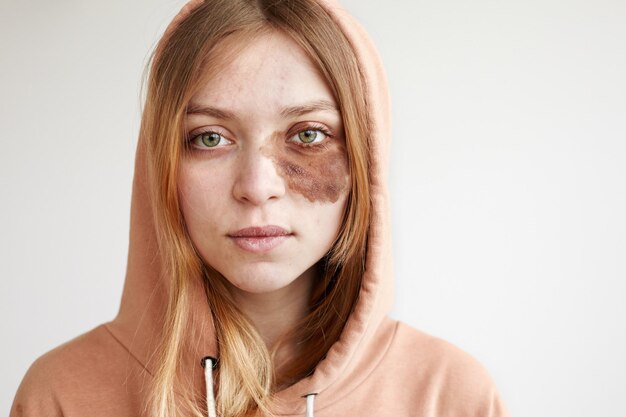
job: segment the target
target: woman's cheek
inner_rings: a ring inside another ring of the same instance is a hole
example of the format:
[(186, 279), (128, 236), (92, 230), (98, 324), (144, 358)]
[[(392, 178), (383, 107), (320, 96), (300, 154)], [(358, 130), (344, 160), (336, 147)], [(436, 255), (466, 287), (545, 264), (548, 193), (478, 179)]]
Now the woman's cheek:
[(206, 218), (208, 213), (214, 211), (215, 195), (223, 195), (227, 190), (221, 189), (224, 183), (221, 179), (217, 178), (201, 164), (189, 164), (191, 165), (181, 167), (178, 183), (179, 189), (179, 199), (181, 202), (183, 212), (188, 221), (192, 221)]
[(349, 172), (345, 148), (337, 142), (318, 149), (311, 148), (295, 151), (283, 146), (272, 146), (263, 149), (264, 154), (273, 160), (278, 172), (282, 176), (290, 190), (302, 195), (310, 201), (315, 202), (335, 203), (346, 193), (349, 187)]

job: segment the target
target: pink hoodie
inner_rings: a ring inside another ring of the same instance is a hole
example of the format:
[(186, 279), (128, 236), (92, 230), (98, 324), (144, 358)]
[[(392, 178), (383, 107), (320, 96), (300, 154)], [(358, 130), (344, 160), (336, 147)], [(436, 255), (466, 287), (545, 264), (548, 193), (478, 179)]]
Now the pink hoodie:
[[(371, 148), (371, 184), (373, 211), (367, 251), (366, 270), (358, 302), (339, 339), (316, 368), (314, 374), (275, 394), (269, 407), (276, 416), (330, 416), (499, 417), (508, 416), (489, 374), (474, 358), (449, 343), (414, 329), (387, 316), (392, 300), (393, 282), (387, 177), (388, 155), (391, 137), (390, 120), (390, 100), (383, 67), (376, 49), (361, 25), (334, 0), (319, 0), (320, 4), (332, 15), (349, 39), (359, 60), (368, 98), (371, 125), (370, 130), (376, 139)], [(105, 416), (127, 417), (144, 415), (147, 382), (151, 379), (156, 365), (152, 356), (161, 331), (168, 290), (168, 283), (159, 279), (161, 271), (156, 249), (156, 238), (146, 186), (145, 142), (139, 137), (132, 197), (130, 243), (125, 287), (118, 316), (111, 322), (105, 323), (41, 356), (30, 367), (18, 390), (10, 413), (10, 417)], [(205, 356), (218, 356), (210, 315), (203, 312), (206, 321), (200, 324), (202, 337), (185, 348), (183, 366), (199, 392), (205, 392), (205, 380), (200, 361)], [(160, 46), (181, 19), (203, 1), (190, 0), (172, 21), (161, 41)], [(190, 308), (206, 312), (207, 306), (202, 287), (196, 282), (197, 292)]]

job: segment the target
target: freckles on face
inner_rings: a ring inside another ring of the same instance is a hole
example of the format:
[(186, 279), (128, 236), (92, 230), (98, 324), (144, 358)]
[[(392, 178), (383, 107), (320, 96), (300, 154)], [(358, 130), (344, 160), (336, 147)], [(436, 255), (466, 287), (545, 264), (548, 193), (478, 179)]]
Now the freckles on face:
[(262, 148), (262, 153), (273, 161), (278, 172), (292, 191), (302, 195), (311, 202), (320, 202), (335, 203), (345, 192), (349, 185), (349, 171), (345, 148), (343, 144), (331, 139), (328, 143), (312, 146), (297, 148), (281, 145), (280, 140), (274, 139)]

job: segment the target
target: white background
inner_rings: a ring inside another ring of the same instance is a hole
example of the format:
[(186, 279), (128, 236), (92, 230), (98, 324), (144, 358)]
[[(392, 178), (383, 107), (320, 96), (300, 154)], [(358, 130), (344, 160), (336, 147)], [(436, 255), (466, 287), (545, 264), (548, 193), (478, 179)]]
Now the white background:
[[(512, 415), (540, 417), (626, 416), (626, 260), (626, 2), (618, 0), (418, 1), (343, 1), (344, 6), (362, 21), (380, 49), (388, 74), (393, 100), (394, 135), (391, 177), (397, 293), (394, 316), (455, 344), (475, 356), (492, 374)], [(19, 382), (31, 362), (46, 351), (115, 316), (121, 294), (126, 260), (133, 161), (139, 121), (140, 79), (150, 49), (183, 2), (170, 0), (0, 0), (0, 189), (2, 193), (0, 224), (0, 410), (8, 411)]]

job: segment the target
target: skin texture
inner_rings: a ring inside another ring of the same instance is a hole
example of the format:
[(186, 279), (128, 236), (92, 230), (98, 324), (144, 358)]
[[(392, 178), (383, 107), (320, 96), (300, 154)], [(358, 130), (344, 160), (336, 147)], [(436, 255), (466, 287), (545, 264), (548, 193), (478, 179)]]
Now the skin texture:
[(300, 149), (289, 149), (283, 146), (280, 140), (275, 140), (271, 146), (267, 146), (262, 149), (262, 153), (274, 161), (277, 170), (286, 182), (287, 186), (294, 192), (301, 194), (311, 202), (319, 201), (335, 203), (345, 192), (349, 185), (349, 174), (345, 146), (337, 141), (332, 141), (329, 145), (304, 147)]
[[(316, 264), (329, 252), (340, 230), (350, 185), (342, 118), (330, 87), (303, 50), (290, 38), (280, 32), (271, 32), (246, 45), (242, 51), (221, 63), (220, 70), (203, 84), (190, 100), (185, 121), (187, 148), (181, 161), (178, 187), (182, 212), (192, 241), (204, 261), (225, 277), (239, 306), (254, 323), (268, 345), (306, 314), (312, 286), (319, 272)], [(229, 235), (243, 228), (270, 225), (280, 226), (290, 234), (279, 246), (262, 253), (252, 253), (237, 246)], [(222, 47), (228, 49), (227, 40)]]

